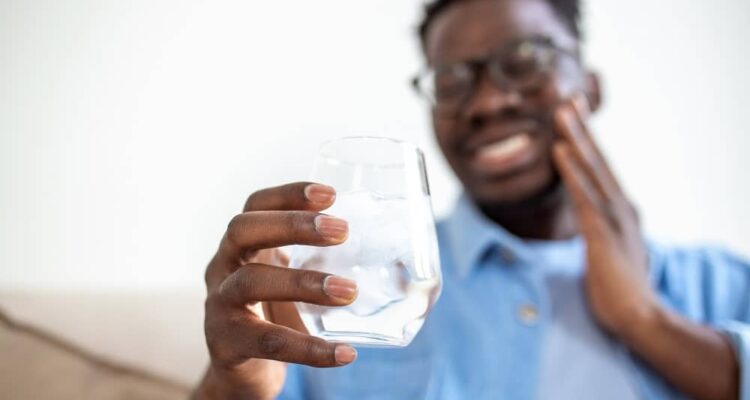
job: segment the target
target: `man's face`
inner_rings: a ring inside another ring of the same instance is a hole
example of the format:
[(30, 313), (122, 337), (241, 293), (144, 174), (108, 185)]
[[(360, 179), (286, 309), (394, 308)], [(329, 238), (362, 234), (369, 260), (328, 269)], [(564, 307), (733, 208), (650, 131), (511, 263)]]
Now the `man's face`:
[[(496, 84), (486, 70), (478, 71), (475, 88), (461, 105), (447, 113), (439, 104), (433, 108), (433, 121), (437, 140), (447, 160), (470, 195), (481, 204), (517, 204), (546, 192), (559, 184), (559, 178), (553, 164), (551, 152), (555, 136), (552, 119), (555, 107), (575, 93), (583, 90), (584, 74), (574, 56), (562, 54), (551, 71), (535, 91), (523, 92)], [(482, 59), (523, 39), (534, 37), (547, 37), (560, 47), (575, 50), (578, 43), (546, 0), (475, 0), (459, 2), (442, 11), (431, 24), (425, 40), (425, 50), (428, 61), (432, 67)]]

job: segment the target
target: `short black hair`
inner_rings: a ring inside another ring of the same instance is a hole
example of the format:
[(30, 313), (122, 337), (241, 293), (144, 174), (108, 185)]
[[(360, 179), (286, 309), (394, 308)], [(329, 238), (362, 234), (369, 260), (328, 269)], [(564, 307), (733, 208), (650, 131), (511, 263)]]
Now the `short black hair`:
[[(577, 40), (582, 39), (582, 34), (580, 26), (581, 11), (580, 0), (545, 0), (550, 4)], [(426, 37), (429, 27), (436, 17), (449, 6), (462, 1), (471, 1), (469, 0), (433, 0), (425, 5), (425, 10), (423, 19), (418, 28), (418, 32), (420, 40), (424, 48)]]

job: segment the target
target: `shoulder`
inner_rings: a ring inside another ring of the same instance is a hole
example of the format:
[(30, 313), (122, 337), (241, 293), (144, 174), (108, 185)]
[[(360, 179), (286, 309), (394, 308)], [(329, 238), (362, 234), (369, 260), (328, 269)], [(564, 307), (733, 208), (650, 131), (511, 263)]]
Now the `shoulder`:
[(676, 246), (649, 242), (649, 248), (651, 271), (654, 284), (666, 301), (679, 311), (694, 317), (707, 320), (718, 320), (729, 317), (747, 308), (750, 303), (750, 261), (720, 246)]

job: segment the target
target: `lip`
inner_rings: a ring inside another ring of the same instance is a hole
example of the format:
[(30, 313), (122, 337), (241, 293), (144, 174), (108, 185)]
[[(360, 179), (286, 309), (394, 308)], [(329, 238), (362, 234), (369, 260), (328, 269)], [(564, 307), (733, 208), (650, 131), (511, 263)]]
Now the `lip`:
[(519, 121), (495, 123), (476, 133), (465, 142), (463, 149), (469, 156), (473, 156), (481, 147), (504, 140), (522, 132), (528, 132), (533, 137), (537, 136), (536, 133), (540, 127), (539, 122), (532, 120), (519, 120)]
[[(465, 154), (471, 168), (479, 174), (487, 176), (498, 177), (514, 175), (532, 165), (541, 155), (539, 132), (540, 124), (533, 120), (520, 120), (510, 122), (498, 123), (488, 126), (468, 140), (464, 146)], [(509, 140), (516, 140), (517, 145), (520, 138), (514, 136), (524, 136), (521, 141), (522, 145), (514, 146), (515, 150), (504, 154), (498, 154), (498, 152), (483, 152), (480, 150), (490, 150), (491, 146), (504, 142), (509, 145)]]

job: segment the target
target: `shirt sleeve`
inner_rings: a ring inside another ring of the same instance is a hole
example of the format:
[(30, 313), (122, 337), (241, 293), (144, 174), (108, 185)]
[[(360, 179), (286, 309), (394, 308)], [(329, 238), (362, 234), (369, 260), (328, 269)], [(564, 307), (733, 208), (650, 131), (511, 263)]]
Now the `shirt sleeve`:
[(729, 337), (735, 350), (738, 361), (740, 365), (740, 400), (750, 400), (750, 324), (735, 321), (731, 321), (723, 324), (722, 329)]
[(695, 321), (702, 323), (728, 335), (740, 367), (740, 400), (750, 400), (750, 264), (746, 259), (724, 249), (715, 247), (701, 247), (699, 248), (671, 248), (666, 251), (658, 248), (655, 259), (656, 263), (661, 265), (659, 269), (654, 271), (654, 282), (667, 303), (678, 312)]
[[(712, 310), (718, 314), (723, 314), (721, 319), (717, 321), (716, 328), (729, 337), (739, 364), (740, 372), (740, 384), (739, 391), (741, 400), (750, 400), (750, 262), (729, 252), (714, 249), (707, 252), (710, 263), (717, 287), (714, 288), (718, 299), (717, 304), (721, 304), (720, 310)], [(729, 311), (724, 314), (719, 311)]]

